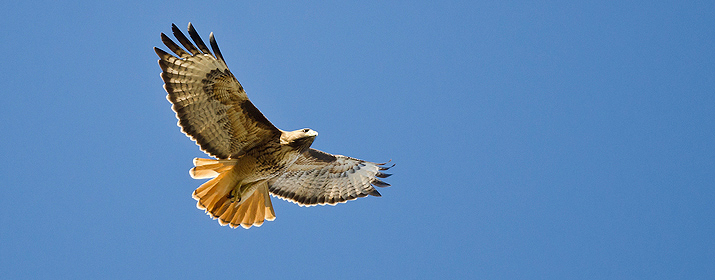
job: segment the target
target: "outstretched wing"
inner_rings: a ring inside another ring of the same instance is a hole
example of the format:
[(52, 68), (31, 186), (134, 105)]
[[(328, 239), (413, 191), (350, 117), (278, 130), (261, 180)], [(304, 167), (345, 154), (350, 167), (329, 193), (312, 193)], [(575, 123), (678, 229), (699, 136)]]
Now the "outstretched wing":
[(227, 67), (212, 33), (210, 35), (210, 43), (215, 55), (209, 50), (189, 22), (188, 31), (196, 46), (172, 23), (172, 30), (174, 35), (186, 51), (180, 47), (165, 34), (161, 34), (162, 41), (176, 56), (168, 53), (158, 48), (154, 48), (160, 58), (159, 63), (162, 70), (161, 76), (165, 83), (164, 87), (168, 94), (167, 98), (172, 104), (182, 131), (194, 140), (204, 152), (219, 159), (236, 158), (252, 148), (262, 143), (279, 139), (281, 131), (271, 124), (265, 117), (249, 100), (243, 88)]
[(270, 192), (277, 197), (296, 203), (302, 206), (322, 205), (327, 204), (333, 205), (369, 195), (380, 196), (380, 193), (372, 186), (385, 187), (390, 185), (377, 178), (385, 178), (392, 175), (380, 172), (391, 168), (378, 164), (340, 155), (334, 155), (317, 150), (311, 148), (300, 156), (295, 163), (288, 168), (282, 175), (272, 179), (268, 182)]

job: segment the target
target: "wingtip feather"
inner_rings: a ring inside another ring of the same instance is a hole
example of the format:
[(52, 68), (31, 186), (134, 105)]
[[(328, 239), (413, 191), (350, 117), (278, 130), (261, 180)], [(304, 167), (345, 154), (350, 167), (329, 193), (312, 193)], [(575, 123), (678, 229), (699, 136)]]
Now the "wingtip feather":
[(380, 172), (378, 172), (374, 175), (377, 177), (382, 178), (386, 178), (391, 176), (392, 174)]
[(379, 187), (386, 187), (391, 186), (391, 185), (378, 179), (374, 179), (371, 183), (371, 184), (376, 186)]
[(214, 36), (214, 34), (215, 33), (211, 32), (209, 37), (210, 41), (211, 48), (212, 48), (216, 58), (224, 62), (225, 64), (225, 61), (219, 48)]
[(377, 190), (373, 188), (371, 192), (368, 194), (370, 195), (378, 197), (381, 197), (381, 195)]
[(188, 31), (190, 36), (196, 45), (201, 51), (202, 53), (212, 55), (209, 49), (208, 49), (196, 30), (195, 29), (191, 23), (189, 23), (188, 26)]

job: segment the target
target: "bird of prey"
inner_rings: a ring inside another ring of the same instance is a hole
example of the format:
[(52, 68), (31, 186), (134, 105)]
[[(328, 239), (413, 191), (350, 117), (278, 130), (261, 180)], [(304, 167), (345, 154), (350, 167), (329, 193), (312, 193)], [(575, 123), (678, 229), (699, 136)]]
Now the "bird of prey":
[(381, 196), (373, 186), (385, 187), (390, 185), (378, 179), (391, 175), (381, 172), (390, 168), (383, 163), (375, 163), (340, 155), (335, 155), (310, 148), (318, 132), (308, 128), (291, 131), (285, 131), (277, 128), (250, 102), (244, 89), (228, 68), (212, 33), (209, 40), (213, 53), (207, 47), (189, 22), (188, 33), (193, 43), (172, 23), (172, 31), (182, 48), (162, 32), (161, 40), (173, 54), (155, 47), (167, 96), (178, 119), (178, 127), (206, 153), (216, 159), (194, 158), (194, 166), (189, 172), (191, 177), (197, 179), (210, 179), (192, 193), (198, 208), (203, 210), (222, 225), (249, 227), (262, 225), (265, 220), (274, 221), (275, 215), (269, 194), (305, 206), (329, 204), (333, 205), (369, 195)]

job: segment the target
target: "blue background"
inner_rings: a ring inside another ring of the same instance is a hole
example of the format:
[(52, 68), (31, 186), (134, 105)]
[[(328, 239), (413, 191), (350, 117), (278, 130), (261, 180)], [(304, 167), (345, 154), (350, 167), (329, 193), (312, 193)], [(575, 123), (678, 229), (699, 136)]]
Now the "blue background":
[[(0, 270), (5, 278), (227, 278), (533, 279), (714, 279), (715, 275), (715, 7), (714, 1), (394, 1), (269, 3), (164, 1), (6, 1), (1, 12), (0, 132), (1, 137)], [(196, 208), (190, 193), (203, 182), (188, 177), (193, 157), (206, 157), (179, 129), (163, 88), (153, 47), (161, 45), (160, 32), (169, 33), (174, 22), (184, 31), (190, 20), (206, 42), (212, 30), (232, 71), (242, 83), (254, 104), (278, 127), (287, 130), (311, 127), (320, 133), (312, 147), (377, 162), (392, 160), (396, 165), (381, 198), (369, 197), (336, 206), (302, 207), (274, 198), (277, 220), (249, 230), (223, 227)]]

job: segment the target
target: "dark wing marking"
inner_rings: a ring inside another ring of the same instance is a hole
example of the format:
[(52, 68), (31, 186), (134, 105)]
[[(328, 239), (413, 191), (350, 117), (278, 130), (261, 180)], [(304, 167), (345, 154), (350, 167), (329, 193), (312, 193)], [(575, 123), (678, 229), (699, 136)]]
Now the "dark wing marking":
[(210, 51), (206, 46), (202, 39), (201, 39), (199, 35), (194, 28), (193, 25), (189, 24), (188, 29), (189, 34), (192, 39), (196, 44), (196, 46), (200, 49), (202, 53), (211, 55)]
[(212, 48), (214, 52), (216, 57), (223, 62), (224, 60), (224, 59), (216, 42), (212, 31), (210, 34), (210, 43)]
[(164, 87), (168, 93), (167, 98), (172, 104), (182, 131), (194, 140), (204, 152), (219, 159), (236, 158), (252, 148), (268, 141), (278, 141), (281, 131), (268, 121), (265, 117), (249, 100), (243, 88), (228, 68), (212, 35), (210, 39), (211, 46), (217, 57), (212, 54), (189, 22), (189, 34), (198, 48), (172, 23), (173, 34), (186, 51), (164, 34), (161, 34), (162, 41), (177, 57), (155, 47), (156, 54), (160, 57), (159, 64), (162, 70), (161, 76), (165, 83)]
[(300, 156), (295, 163), (281, 175), (268, 181), (270, 193), (278, 197), (298, 204), (302, 206), (322, 205), (327, 204), (333, 205), (369, 195), (382, 196), (373, 186), (385, 187), (390, 185), (377, 178), (385, 178), (391, 175), (381, 172), (390, 168), (383, 165), (340, 155), (334, 155), (317, 150), (311, 148)]

